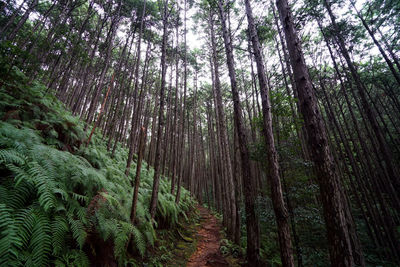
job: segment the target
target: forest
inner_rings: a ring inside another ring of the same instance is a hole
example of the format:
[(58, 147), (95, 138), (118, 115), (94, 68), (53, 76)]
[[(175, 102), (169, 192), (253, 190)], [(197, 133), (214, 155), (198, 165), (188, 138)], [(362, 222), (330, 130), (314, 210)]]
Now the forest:
[(400, 266), (400, 0), (239, 0), (0, 0), (0, 266), (272, 266), (296, 267)]

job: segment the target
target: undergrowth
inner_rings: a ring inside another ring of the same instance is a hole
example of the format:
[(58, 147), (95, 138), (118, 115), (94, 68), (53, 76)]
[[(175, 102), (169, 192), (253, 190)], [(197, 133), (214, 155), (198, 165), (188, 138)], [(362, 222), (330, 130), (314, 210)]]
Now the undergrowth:
[[(42, 85), (36, 82), (30, 83), (23, 73), (16, 69), (9, 69), (3, 61), (0, 65), (0, 248), (0, 266), (8, 266), (88, 266), (100, 258), (108, 257), (122, 265), (138, 263), (140, 258), (144, 257), (149, 247), (153, 246), (157, 238), (155, 229), (150, 220), (148, 208), (151, 196), (153, 169), (142, 168), (137, 211), (137, 223), (131, 224), (129, 218), (131, 208), (133, 171), (127, 178), (124, 173), (127, 154), (127, 149), (118, 146), (114, 157), (107, 151), (106, 146), (99, 133), (95, 134), (89, 146), (82, 145), (88, 136), (83, 129), (83, 122), (66, 110), (64, 106)], [(171, 184), (165, 176), (161, 178), (156, 222), (163, 221), (162, 228), (175, 227), (178, 223), (178, 219), (184, 219), (194, 204), (187, 191), (182, 188), (182, 197), (179, 205), (175, 205), (175, 197), (169, 193)], [(132, 235), (133, 245), (127, 246), (128, 236)], [(133, 162), (132, 171), (137, 166)], [(101, 253), (112, 254), (105, 256)]]

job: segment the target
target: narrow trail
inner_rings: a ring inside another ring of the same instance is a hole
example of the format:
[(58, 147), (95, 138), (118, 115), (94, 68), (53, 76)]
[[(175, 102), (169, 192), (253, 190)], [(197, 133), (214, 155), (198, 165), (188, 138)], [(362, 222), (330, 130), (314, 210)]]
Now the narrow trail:
[(201, 206), (198, 206), (198, 210), (200, 211), (201, 221), (201, 225), (197, 235), (198, 242), (196, 251), (192, 255), (188, 261), (187, 267), (201, 267), (205, 266), (220, 267), (229, 266), (228, 262), (225, 259), (222, 255), (219, 249), (220, 247), (220, 227), (216, 218), (205, 208)]

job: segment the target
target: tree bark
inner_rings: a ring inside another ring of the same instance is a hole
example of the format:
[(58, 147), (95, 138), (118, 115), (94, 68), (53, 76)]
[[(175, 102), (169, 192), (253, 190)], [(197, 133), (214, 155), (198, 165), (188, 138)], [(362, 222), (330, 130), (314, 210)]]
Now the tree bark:
[(164, 95), (166, 84), (166, 68), (167, 70), (166, 61), (166, 51), (168, 32), (167, 25), (168, 27), (168, 0), (164, 0), (163, 15), (162, 14), (163, 22), (163, 33), (162, 44), (161, 51), (162, 49), (161, 60), (161, 82), (159, 107), (158, 122), (157, 136), (156, 147), (154, 168), (155, 172), (154, 173), (152, 194), (150, 204), (150, 214), (152, 219), (154, 219), (157, 207), (158, 193), (160, 174), (161, 143), (162, 139), (162, 135), (164, 122)]
[[(229, 215), (230, 219), (230, 223), (228, 228), (230, 236), (233, 238), (235, 237), (236, 225), (236, 216), (237, 210), (236, 203), (235, 188), (235, 184), (233, 178), (232, 167), (229, 146), (228, 141), (227, 128), (225, 124), (225, 113), (223, 109), (219, 69), (216, 46), (216, 41), (214, 27), (214, 19), (210, 9), (209, 20), (209, 24), (211, 39), (212, 56), (214, 76), (213, 82), (215, 83), (213, 87), (215, 96), (216, 104), (216, 110), (218, 114), (218, 121), (220, 134), (219, 134), (221, 141), (221, 150), (222, 163), (224, 166), (226, 177), (229, 185), (227, 189), (229, 192), (230, 213)], [(240, 240), (236, 240), (237, 242)]]
[(330, 256), (332, 266), (354, 266), (354, 261), (349, 234), (349, 230), (346, 223), (344, 201), (342, 198), (340, 181), (337, 169), (329, 147), (324, 124), (317, 104), (317, 100), (315, 94), (305, 61), (300, 42), (297, 35), (289, 5), (287, 0), (277, 0), (276, 3), (285, 34), (286, 41), (288, 49), (299, 100), (300, 110), (303, 116), (308, 137), (308, 143), (313, 161), (315, 165), (317, 177), (320, 189), (320, 195), (322, 200), (325, 220), (327, 228), (327, 232)]
[(254, 180), (251, 171), (247, 137), (245, 132), (242, 115), (242, 109), (240, 103), (239, 93), (238, 93), (232, 45), (232, 41), (226, 25), (225, 0), (219, 0), (218, 5), (219, 15), (221, 23), (228, 68), (231, 86), (232, 96), (234, 107), (234, 115), (236, 128), (238, 135), (238, 140), (241, 154), (242, 170), (242, 176), (245, 180), (243, 183), (243, 189), (245, 197), (246, 218), (247, 238), (247, 260), (251, 266), (259, 266), (260, 262), (259, 255), (259, 230), (258, 219), (255, 210), (255, 198), (256, 194), (254, 184)]
[(261, 47), (254, 22), (252, 11), (249, 0), (245, 0), (245, 4), (249, 30), (255, 59), (257, 68), (259, 84), (261, 93), (263, 121), (263, 133), (268, 155), (267, 159), (269, 166), (271, 190), (271, 196), (278, 228), (278, 233), (280, 246), (281, 258), (283, 266), (294, 266), (294, 262), (292, 248), (289, 221), (289, 217), (283, 195), (280, 175), (279, 170), (278, 155), (275, 147), (275, 143), (273, 134), (272, 123), (271, 105), (269, 95), (269, 89), (267, 86), (267, 80), (261, 52)]
[(337, 25), (335, 17), (331, 9), (331, 5), (328, 0), (324, 0), (324, 4), (327, 10), (336, 33), (336, 38), (338, 42), (339, 47), (342, 54), (345, 59), (348, 66), (351, 74), (353, 78), (359, 94), (362, 106), (370, 123), (375, 136), (378, 142), (379, 148), (383, 158), (386, 165), (386, 169), (389, 175), (390, 180), (397, 192), (400, 192), (400, 179), (398, 171), (393, 161), (392, 153), (390, 149), (387, 144), (381, 129), (376, 119), (376, 115), (374, 111), (370, 106), (366, 94), (366, 89), (360, 78), (360, 77), (352, 61), (348, 52), (344, 41)]

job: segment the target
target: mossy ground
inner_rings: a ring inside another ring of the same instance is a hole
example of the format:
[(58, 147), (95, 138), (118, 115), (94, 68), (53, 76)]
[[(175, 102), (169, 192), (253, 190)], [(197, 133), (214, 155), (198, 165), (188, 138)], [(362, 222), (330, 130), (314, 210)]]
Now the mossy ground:
[(147, 255), (143, 261), (143, 266), (186, 266), (188, 260), (195, 251), (197, 246), (196, 234), (198, 229), (200, 219), (198, 210), (192, 209), (188, 215), (188, 220), (181, 220), (182, 222), (176, 228), (170, 229), (163, 229), (157, 230), (157, 234), (158, 238), (153, 248), (148, 249)]

